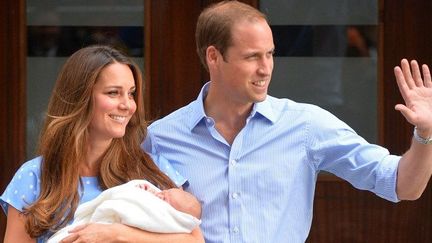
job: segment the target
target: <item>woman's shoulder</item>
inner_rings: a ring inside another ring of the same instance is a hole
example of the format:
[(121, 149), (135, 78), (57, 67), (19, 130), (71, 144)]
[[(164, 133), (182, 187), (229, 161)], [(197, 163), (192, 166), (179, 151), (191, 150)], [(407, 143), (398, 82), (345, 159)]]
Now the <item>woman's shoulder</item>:
[(40, 175), (41, 166), (42, 158), (39, 156), (24, 163), (19, 167), (14, 176), (12, 180), (12, 182), (16, 180), (22, 180), (29, 179), (32, 181), (39, 179)]
[(41, 157), (37, 157), (33, 159), (26, 162), (19, 168), (1, 196), (0, 201), (4, 210), (7, 212), (7, 203), (20, 211), (25, 207), (34, 202), (38, 196), (40, 192), (40, 173)]
[(42, 161), (42, 157), (41, 156), (37, 156), (39, 157), (36, 157), (23, 163), (17, 172), (22, 171), (27, 171), (38, 172), (39, 174), (40, 170)]

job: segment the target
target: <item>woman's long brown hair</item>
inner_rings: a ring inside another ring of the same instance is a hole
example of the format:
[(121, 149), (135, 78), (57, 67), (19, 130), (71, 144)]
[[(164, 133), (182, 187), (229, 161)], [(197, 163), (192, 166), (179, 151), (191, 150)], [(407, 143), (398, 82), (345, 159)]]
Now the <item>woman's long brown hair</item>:
[(79, 167), (81, 162), (85, 160), (88, 137), (88, 127), (91, 120), (93, 107), (92, 92), (98, 76), (105, 67), (113, 63), (121, 63), (129, 66), (134, 76), (136, 89), (135, 101), (137, 105), (136, 111), (127, 125), (125, 135), (120, 138), (113, 139), (109, 147), (100, 159), (100, 168), (98, 177), (100, 185), (103, 189), (109, 188), (126, 182), (133, 179), (146, 179), (160, 188), (165, 189), (175, 187), (174, 183), (163, 173), (157, 167), (149, 155), (140, 148), (140, 144), (146, 136), (146, 123), (144, 117), (144, 110), (141, 73), (137, 65), (119, 51), (108, 46), (90, 46), (82, 49), (73, 54), (66, 62), (59, 74), (49, 102), (47, 113), (39, 141), (38, 152), (42, 156), (41, 175), (41, 192), (37, 200), (23, 211), (27, 218), (26, 229), (30, 236), (34, 238), (40, 236), (48, 231), (56, 231), (64, 226), (72, 219), (80, 199), (78, 188), (80, 182)]

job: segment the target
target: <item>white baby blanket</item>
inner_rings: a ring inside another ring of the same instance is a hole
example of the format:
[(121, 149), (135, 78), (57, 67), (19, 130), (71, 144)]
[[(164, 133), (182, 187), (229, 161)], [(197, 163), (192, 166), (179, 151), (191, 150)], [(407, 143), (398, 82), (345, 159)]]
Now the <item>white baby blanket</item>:
[(146, 184), (151, 188), (157, 191), (161, 191), (157, 187), (145, 180), (133, 180), (128, 183), (107, 189), (94, 199), (88, 202), (81, 204), (77, 209), (74, 216), (74, 222), (70, 225), (60, 230), (50, 237), (47, 243), (55, 243), (59, 242), (68, 235), (68, 231), (79, 225), (90, 223), (120, 223), (142, 229), (147, 231), (161, 233), (189, 233), (202, 222), (191, 215), (178, 211), (166, 202), (156, 196), (152, 193), (138, 187), (137, 185)]

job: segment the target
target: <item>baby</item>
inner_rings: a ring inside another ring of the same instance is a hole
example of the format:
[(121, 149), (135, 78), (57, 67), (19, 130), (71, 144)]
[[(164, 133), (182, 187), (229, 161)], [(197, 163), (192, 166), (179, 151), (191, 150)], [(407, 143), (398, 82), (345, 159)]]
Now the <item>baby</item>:
[(152, 232), (161, 233), (189, 233), (202, 222), (196, 217), (199, 217), (198, 212), (194, 212), (185, 207), (176, 196), (175, 190), (168, 190), (162, 191), (146, 180), (133, 180), (127, 183), (107, 189), (94, 199), (88, 202), (81, 204), (77, 209), (74, 216), (74, 220), (72, 224), (63, 228), (50, 237), (47, 243), (54, 243), (59, 242), (68, 235), (68, 231), (80, 225), (90, 223), (120, 223)]

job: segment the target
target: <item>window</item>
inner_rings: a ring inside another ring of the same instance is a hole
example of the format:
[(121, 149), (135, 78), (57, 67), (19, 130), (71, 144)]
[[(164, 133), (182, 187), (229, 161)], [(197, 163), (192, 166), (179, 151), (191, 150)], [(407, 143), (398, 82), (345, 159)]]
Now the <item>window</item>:
[(373, 0), (364, 1), (346, 0), (307, 1), (302, 0), (260, 0), (260, 10), (266, 13), (273, 32), (275, 45), (275, 66), (269, 92), (272, 96), (289, 98), (295, 101), (315, 104), (328, 110), (344, 121), (368, 141), (373, 143), (377, 143), (377, 91), (378, 83), (377, 70), (378, 2)]
[(27, 63), (27, 120), (26, 129), (27, 137), (26, 158), (35, 157), (35, 148), (51, 92), (59, 70), (67, 58), (79, 48), (93, 44), (109, 44), (121, 49), (134, 58), (134, 61), (138, 63), (143, 71), (144, 41), (144, 0), (117, 0), (113, 1), (99, 0), (90, 1), (78, 0), (27, 0), (27, 32), (28, 40)]

